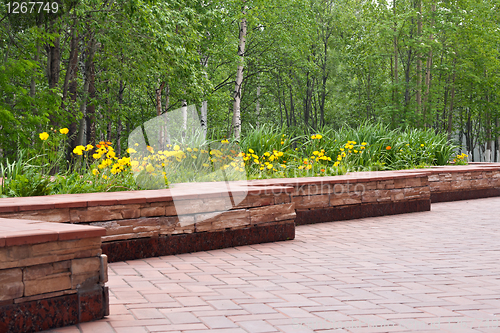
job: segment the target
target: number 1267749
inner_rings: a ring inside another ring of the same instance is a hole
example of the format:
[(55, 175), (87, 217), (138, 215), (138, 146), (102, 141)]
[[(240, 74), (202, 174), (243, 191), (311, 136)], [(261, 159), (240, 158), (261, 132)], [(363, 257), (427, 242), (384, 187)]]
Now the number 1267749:
[(7, 14), (26, 14), (46, 12), (47, 14), (52, 13), (54, 14), (58, 12), (59, 6), (57, 2), (6, 2), (7, 10)]

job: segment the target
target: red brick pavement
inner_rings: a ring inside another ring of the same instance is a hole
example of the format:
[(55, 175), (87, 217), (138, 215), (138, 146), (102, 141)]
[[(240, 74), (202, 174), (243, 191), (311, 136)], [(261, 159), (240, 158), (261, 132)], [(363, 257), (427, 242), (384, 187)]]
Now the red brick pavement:
[(201, 332), (205, 331), (230, 333), (249, 332), (446, 332), (500, 332), (500, 198), (483, 199), (433, 204), (431, 212), (425, 212), (301, 226), (296, 229), (296, 240), (187, 254), (109, 264), (110, 316), (103, 320), (55, 330), (61, 333), (92, 333)]

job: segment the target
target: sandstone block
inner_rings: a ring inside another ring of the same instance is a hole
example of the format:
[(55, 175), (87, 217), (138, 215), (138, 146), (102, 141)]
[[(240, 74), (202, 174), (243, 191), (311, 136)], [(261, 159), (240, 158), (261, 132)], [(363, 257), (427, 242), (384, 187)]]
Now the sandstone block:
[(406, 179), (402, 178), (396, 178), (398, 179), (394, 179), (394, 188), (398, 189), (406, 187)]
[(175, 200), (175, 207), (178, 214), (192, 214), (208, 212), (220, 211), (229, 210), (232, 206), (229, 196), (227, 198), (215, 197), (213, 198), (197, 199)]
[(91, 258), (77, 259), (71, 260), (71, 273), (74, 275), (90, 273), (99, 272), (101, 266), (100, 259), (97, 257), (93, 257), (95, 258)]
[(330, 199), (330, 206), (334, 207), (335, 206), (340, 206), (344, 205), (344, 199), (340, 198), (337, 198), (332, 196)]
[(45, 276), (52, 275), (60, 273), (70, 272), (71, 261), (68, 260), (64, 261), (46, 264), (30, 266), (25, 268), (23, 274), (23, 280), (25, 281), (34, 280), (45, 277)]
[(394, 188), (394, 181), (392, 178), (391, 180), (379, 181), (377, 183), (377, 189), (382, 189), (380, 190), (386, 189), (390, 189)]
[(174, 229), (171, 231), (167, 233), (166, 233), (163, 231), (160, 233), (165, 234), (177, 234), (192, 233), (195, 231), (195, 227), (194, 222), (193, 224), (184, 226), (178, 225), (176, 225)]
[(432, 174), (428, 176), (429, 183), (430, 182), (438, 182), (439, 180), (439, 175), (437, 174)]
[(289, 204), (277, 205), (254, 208), (250, 209), (251, 224), (258, 224), (266, 222), (270, 222), (286, 220), (295, 218), (295, 206), (293, 202)]
[(480, 178), (478, 179), (474, 179), (470, 181), (471, 188), (474, 189), (478, 189), (485, 188), (489, 187), (489, 183), (488, 179), (484, 178)]
[(284, 194), (281, 194), (274, 196), (274, 203), (275, 205), (287, 203), (291, 203), (291, 198), (290, 194), (282, 193)]
[(451, 189), (453, 190), (470, 189), (471, 187), (471, 181), (469, 180), (460, 180), (462, 181), (457, 181), (451, 182)]
[(68, 208), (62, 208), (58, 209), (53, 209), (34, 211), (26, 211), (15, 213), (4, 213), (0, 214), (0, 217), (18, 219), (33, 220), (49, 222), (70, 222), (70, 216)]
[(19, 268), (10, 269), (0, 270), (0, 301), (11, 300), (23, 296), (24, 288), (22, 277), (22, 270)]
[(405, 181), (405, 187), (418, 187), (422, 186), (421, 183), (421, 178), (419, 177), (415, 178), (407, 178)]
[(391, 193), (391, 200), (394, 201), (400, 201), (404, 200), (405, 197), (403, 191), (401, 190), (397, 191), (395, 191)]
[[(133, 231), (133, 226), (129, 225), (122, 225), (120, 224), (116, 221), (111, 221), (109, 222), (97, 222), (89, 223), (91, 224), (89, 225), (102, 227), (106, 229), (106, 235), (115, 235), (120, 234), (129, 233)], [(126, 220), (129, 221), (131, 220)]]
[[(328, 207), (329, 205), (329, 196), (330, 195), (327, 194), (323, 195), (317, 195), (303, 196), (293, 197), (292, 200), (295, 204), (295, 205), (298, 209), (315, 208)], [(277, 207), (275, 206), (270, 206), (273, 207)]]
[(176, 212), (175, 206), (173, 202), (167, 202), (165, 206), (165, 216), (176, 216), (177, 214), (177, 210)]
[(72, 287), (70, 273), (69, 272), (65, 273), (61, 273), (48, 276), (35, 280), (25, 281), (24, 296), (30, 296), (35, 295), (57, 291), (69, 289)]
[(156, 206), (154, 207), (144, 207), (140, 209), (140, 216), (144, 217), (161, 216), (165, 216), (166, 208), (165, 206)]
[(16, 304), (28, 302), (36, 300), (47, 299), (56, 297), (64, 295), (73, 294), (77, 293), (77, 290), (63, 290), (65, 291), (60, 291), (38, 295), (36, 295), (28, 297), (24, 297), (15, 299), (14, 302)]
[(70, 215), (71, 223), (93, 222), (97, 222), (115, 220), (125, 219), (130, 218), (136, 218), (140, 216), (140, 205), (123, 205), (101, 206), (93, 206), (85, 208), (74, 208), (70, 209)]
[(274, 195), (270, 195), (261, 194), (257, 195), (248, 195), (246, 198), (236, 205), (236, 208), (240, 208), (255, 207), (273, 205), (275, 201), (275, 199)]
[(354, 196), (352, 197), (343, 199), (343, 204), (345, 205), (349, 205), (360, 204), (362, 201), (360, 196)]

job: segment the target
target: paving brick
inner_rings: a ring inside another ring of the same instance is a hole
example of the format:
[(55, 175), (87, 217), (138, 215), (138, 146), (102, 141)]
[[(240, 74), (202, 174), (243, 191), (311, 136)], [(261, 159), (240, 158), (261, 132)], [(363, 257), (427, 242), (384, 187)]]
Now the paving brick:
[[(500, 197), (433, 204), (430, 212), (396, 215), (296, 227), (296, 240), (227, 249), (109, 264), (111, 315), (104, 321), (117, 333), (130, 329), (134, 332), (224, 332), (228, 333), (251, 332), (389, 332), (499, 332), (500, 320), (494, 323), (500, 311), (497, 254), (500, 249), (498, 221), (500, 214)], [(402, 181), (370, 187), (369, 191), (382, 191), (405, 188), (406, 182)], [(166, 318), (146, 319), (159, 313)], [(269, 212), (264, 209), (258, 211), (267, 216)], [(145, 319), (137, 319), (140, 312)]]

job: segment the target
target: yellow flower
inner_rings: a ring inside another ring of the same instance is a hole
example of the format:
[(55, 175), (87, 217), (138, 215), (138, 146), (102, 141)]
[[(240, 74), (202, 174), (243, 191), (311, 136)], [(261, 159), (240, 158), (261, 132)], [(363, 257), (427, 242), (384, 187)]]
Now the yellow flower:
[(179, 145), (175, 145), (173, 149), (175, 150), (173, 151), (179, 151), (180, 150), (180, 146)]
[(259, 164), (260, 163), (258, 159), (254, 159), (254, 163)]
[(192, 149), (188, 147), (186, 150), (189, 152), (192, 152)]
[(132, 167), (137, 167), (139, 164), (139, 162), (137, 161), (132, 161), (131, 164)]
[(132, 154), (132, 153), (136, 153), (137, 151), (136, 150), (132, 148), (128, 148), (127, 151), (127, 153)]
[(92, 170), (93, 175), (95, 175), (99, 174), (99, 170), (95, 169)]
[(152, 173), (155, 169), (152, 164), (148, 164), (146, 167), (146, 171), (151, 173), (151, 171)]
[(102, 155), (98, 153), (94, 153), (93, 156), (94, 159), (97, 159), (101, 158)]
[(82, 155), (84, 150), (85, 150), (85, 147), (80, 145), (78, 146), (77, 146), (73, 149), (73, 153), (78, 155)]
[(87, 144), (86, 149), (85, 147), (85, 151), (88, 151), (93, 149), (93, 146), (91, 144)]
[(267, 165), (268, 170), (269, 169), (272, 169), (274, 167), (272, 166), (274, 165), (271, 164)]
[(150, 153), (154, 153), (154, 149), (150, 146), (148, 144), (147, 149)]
[(322, 139), (322, 135), (318, 134), (316, 135), (316, 139)]
[(254, 152), (254, 150), (252, 149), (248, 149), (248, 150), (252, 155)]
[(209, 164), (205, 163), (201, 164), (205, 167), (209, 167)]
[(64, 135), (68, 134), (69, 131), (68, 128), (63, 128), (59, 130), (61, 134), (65, 134)]
[(102, 178), (106, 179), (109, 178), (105, 175), (103, 175)]
[(368, 144), (366, 142), (362, 142), (362, 143), (360, 144), (364, 146)]
[(422, 147), (424, 147), (424, 144), (419, 145)]
[(42, 132), (44, 133), (40, 133), (39, 136), (42, 141), (44, 141), (48, 139), (49, 135), (47, 132)]

